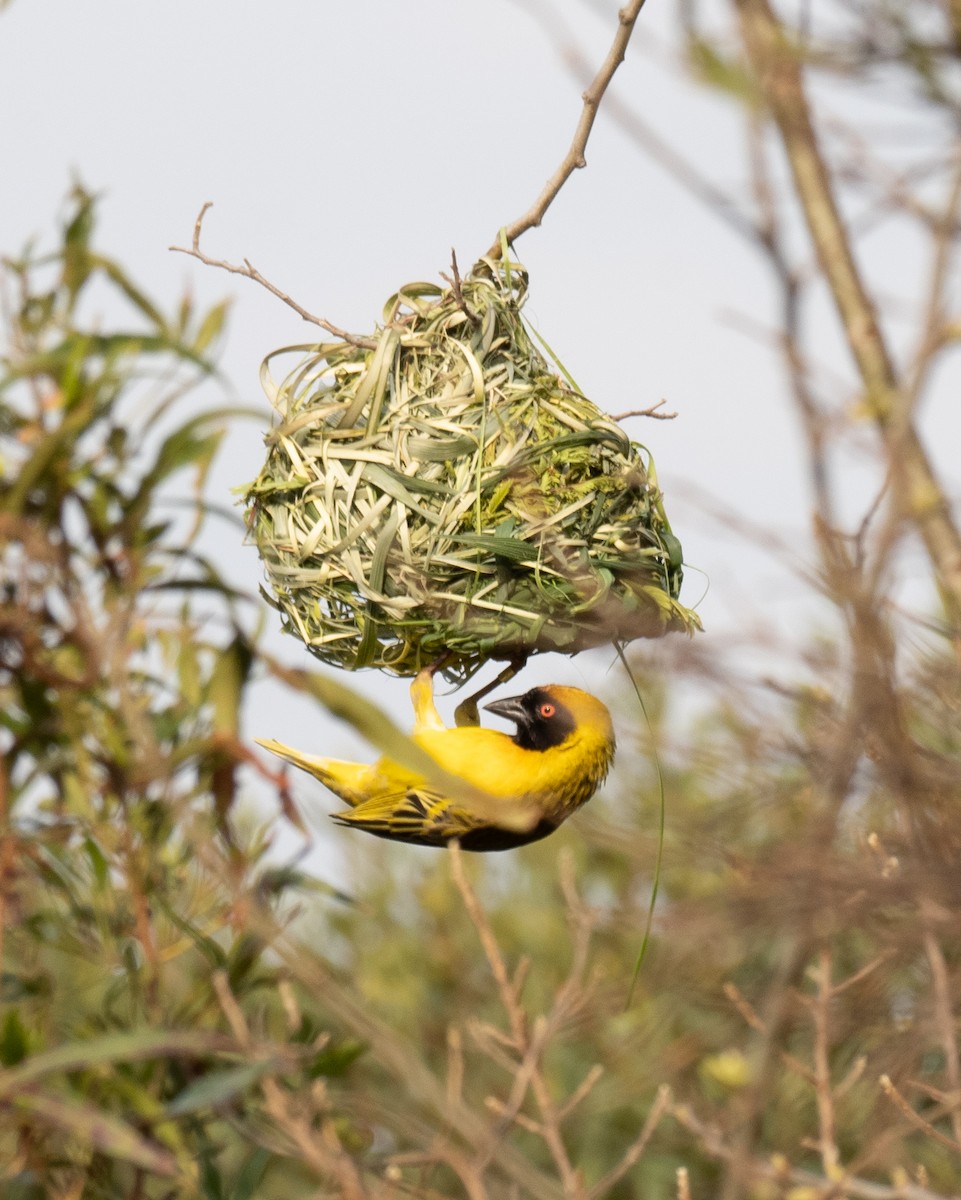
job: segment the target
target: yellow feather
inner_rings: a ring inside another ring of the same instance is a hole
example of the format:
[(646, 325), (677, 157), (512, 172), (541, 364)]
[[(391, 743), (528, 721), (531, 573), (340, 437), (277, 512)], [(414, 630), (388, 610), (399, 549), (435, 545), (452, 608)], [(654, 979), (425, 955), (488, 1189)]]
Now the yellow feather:
[(477, 726), (445, 727), (433, 702), (432, 671), (421, 671), (410, 688), (415, 712), (413, 739), (447, 773), (464, 782), (467, 797), (472, 789), (484, 795), (483, 805), (449, 797), (424, 778), (385, 758), (373, 765), (309, 756), (273, 740), (259, 741), (262, 746), (312, 775), (352, 807), (333, 816), (336, 821), (394, 840), (439, 846), (458, 838), (465, 849), (494, 850), (510, 848), (546, 836), (592, 796), (608, 772), (616, 748), (609, 711), (598, 699), (579, 689), (554, 684), (490, 706), (519, 723), (517, 736)]

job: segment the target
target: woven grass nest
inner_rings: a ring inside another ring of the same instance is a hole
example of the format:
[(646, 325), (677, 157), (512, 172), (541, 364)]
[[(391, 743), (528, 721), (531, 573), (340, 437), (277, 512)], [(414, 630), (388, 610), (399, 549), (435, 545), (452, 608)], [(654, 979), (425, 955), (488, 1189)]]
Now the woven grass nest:
[[(461, 682), (490, 659), (512, 659), (543, 651), (578, 652), (592, 646), (700, 628), (697, 616), (679, 602), (682, 551), (668, 524), (650, 455), (548, 364), (521, 317), (528, 276), (519, 263), (485, 259), (446, 289), (430, 283), (409, 283), (387, 301), (383, 324), (370, 339), (288, 347), (265, 359), (261, 379), (280, 420), (266, 436), (267, 462), (245, 494), (246, 517), (283, 622), (323, 662), (348, 669), (374, 667), (407, 676), (447, 652), (444, 674)], [(297, 364), (278, 385), (271, 374), (275, 358), (296, 353)]]

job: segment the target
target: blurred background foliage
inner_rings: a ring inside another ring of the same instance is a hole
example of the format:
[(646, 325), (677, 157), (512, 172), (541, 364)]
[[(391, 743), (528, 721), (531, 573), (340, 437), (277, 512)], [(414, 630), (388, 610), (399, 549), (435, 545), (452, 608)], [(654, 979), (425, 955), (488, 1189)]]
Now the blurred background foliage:
[[(961, 678), (952, 573), (929, 547), (931, 604), (910, 615), (893, 592), (896, 557), (919, 523), (888, 457), (897, 449), (883, 428), (871, 451), (887, 481), (884, 502), (846, 532), (833, 515), (822, 396), (805, 395), (804, 346), (788, 304), (783, 348), (811, 464), (819, 559), (804, 575), (831, 617), (805, 641), (788, 681), (726, 673), (707, 636), (634, 656), (651, 722), (648, 727), (629, 689), (610, 685), (621, 738), (617, 771), (601, 797), (547, 841), (506, 856), (464, 857), (351, 838), (349, 896), (306, 876), (276, 848), (281, 824), (301, 827), (285, 778), (250, 752), (241, 727), (250, 685), (269, 674), (309, 704), (325, 692), (315, 677), (279, 668), (259, 645), (259, 606), (228, 583), (200, 548), (211, 521), (239, 540), (242, 527), (203, 486), (225, 424), (243, 414), (198, 406), (194, 388), (212, 374), (226, 309), (196, 312), (187, 299), (169, 314), (95, 246), (95, 199), (78, 187), (69, 198), (58, 244), (4, 261), (2, 291), (0, 539), (0, 939), (0, 1180), (3, 1197), (469, 1197), (649, 1197), (927, 1200), (961, 1191), (961, 886)], [(809, 69), (901, 89), (957, 154), (958, 54), (957, 5), (837, 4), (841, 32), (803, 55)], [(753, 128), (767, 77), (753, 58), (685, 5), (692, 71), (744, 107)], [(651, 947), (631, 1006), (624, 1006), (651, 887), (658, 823), (657, 747), (668, 801), (664, 864)], [(918, 369), (925, 376), (955, 342), (947, 300)], [(958, 234), (958, 188), (949, 219), (927, 222), (933, 248), (949, 260)], [(784, 245), (761, 207), (757, 248), (783, 268)], [(130, 323), (106, 329), (96, 314), (107, 293), (123, 300)], [(886, 191), (895, 217), (928, 218)], [(763, 20), (765, 4), (742, 0), (740, 16)], [(804, 279), (779, 273), (794, 304)]]

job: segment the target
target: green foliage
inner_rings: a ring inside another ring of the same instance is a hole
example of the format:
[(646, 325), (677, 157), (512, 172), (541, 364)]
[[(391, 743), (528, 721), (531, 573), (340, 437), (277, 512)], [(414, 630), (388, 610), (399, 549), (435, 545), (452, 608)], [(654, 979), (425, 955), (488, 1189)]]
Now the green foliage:
[[(0, 705), (4, 756), (0, 785), (0, 934), (3, 951), (0, 1034), (0, 1148), (5, 1196), (253, 1195), (280, 1152), (265, 1152), (243, 1130), (263, 1121), (265, 1080), (272, 1080), (281, 1112), (288, 1089), (343, 1072), (357, 1045), (330, 1041), (308, 1002), (291, 992), (282, 1015), (265, 953), (270, 937), (251, 930), (236, 899), (247, 892), (277, 895), (261, 861), (267, 842), (241, 850), (231, 824), (240, 765), (250, 757), (238, 739), (240, 711), (259, 652), (240, 622), (235, 594), (197, 547), (206, 514), (200, 492), (223, 432), (223, 415), (206, 408), (178, 416), (178, 401), (213, 371), (209, 356), (223, 328), (224, 304), (199, 314), (187, 299), (169, 319), (114, 262), (93, 249), (95, 200), (79, 188), (72, 194), (59, 248), (5, 263), (4, 291), (12, 315), (0, 364), (0, 421), (5, 432), (0, 498)], [(294, 1012), (313, 1036), (288, 1037)], [(102, 309), (127, 314), (122, 326), (94, 314)]]
[[(95, 202), (76, 191), (57, 248), (4, 264), (2, 298), (8, 321), (0, 364), (0, 943), (0, 1195), (18, 1200), (46, 1197), (242, 1200), (311, 1196), (569, 1200), (650, 1198), (934, 1200), (961, 1189), (961, 890), (961, 687), (956, 644), (895, 638), (904, 626), (881, 590), (894, 537), (884, 521), (846, 540), (820, 520), (821, 585), (837, 616), (835, 638), (812, 643), (797, 686), (741, 684), (697, 644), (641, 680), (650, 727), (627, 688), (614, 698), (622, 746), (610, 786), (550, 839), (510, 855), (468, 859), (342, 835), (353, 865), (351, 897), (336, 894), (275, 853), (276, 822), (257, 828), (238, 813), (255, 775), (284, 818), (300, 821), (288, 779), (259, 762), (242, 739), (244, 707), (262, 674), (322, 705), (399, 758), (411, 752), (396, 723), (339, 683), (273, 664), (244, 622), (250, 610), (199, 548), (209, 514), (201, 492), (222, 435), (223, 415), (202, 406), (191, 386), (209, 380), (224, 307), (200, 314), (185, 301), (171, 317), (93, 245)], [(667, 805), (663, 861), (651, 940), (631, 1007), (624, 1004), (651, 893), (660, 808), (651, 744), (657, 744)], [(929, 44), (913, 77), (943, 83), (942, 50)], [(731, 93), (741, 85), (705, 53), (700, 70)], [(715, 696), (686, 725), (681, 696)]]

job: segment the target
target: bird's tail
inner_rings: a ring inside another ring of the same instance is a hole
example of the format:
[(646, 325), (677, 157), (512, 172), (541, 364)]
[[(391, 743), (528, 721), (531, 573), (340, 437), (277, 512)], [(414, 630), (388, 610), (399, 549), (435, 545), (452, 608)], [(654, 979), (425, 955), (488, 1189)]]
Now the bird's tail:
[(255, 739), (257, 744), (316, 778), (350, 806), (355, 807), (366, 799), (369, 794), (370, 780), (372, 768), (366, 764), (360, 764), (305, 754), (273, 739)]

